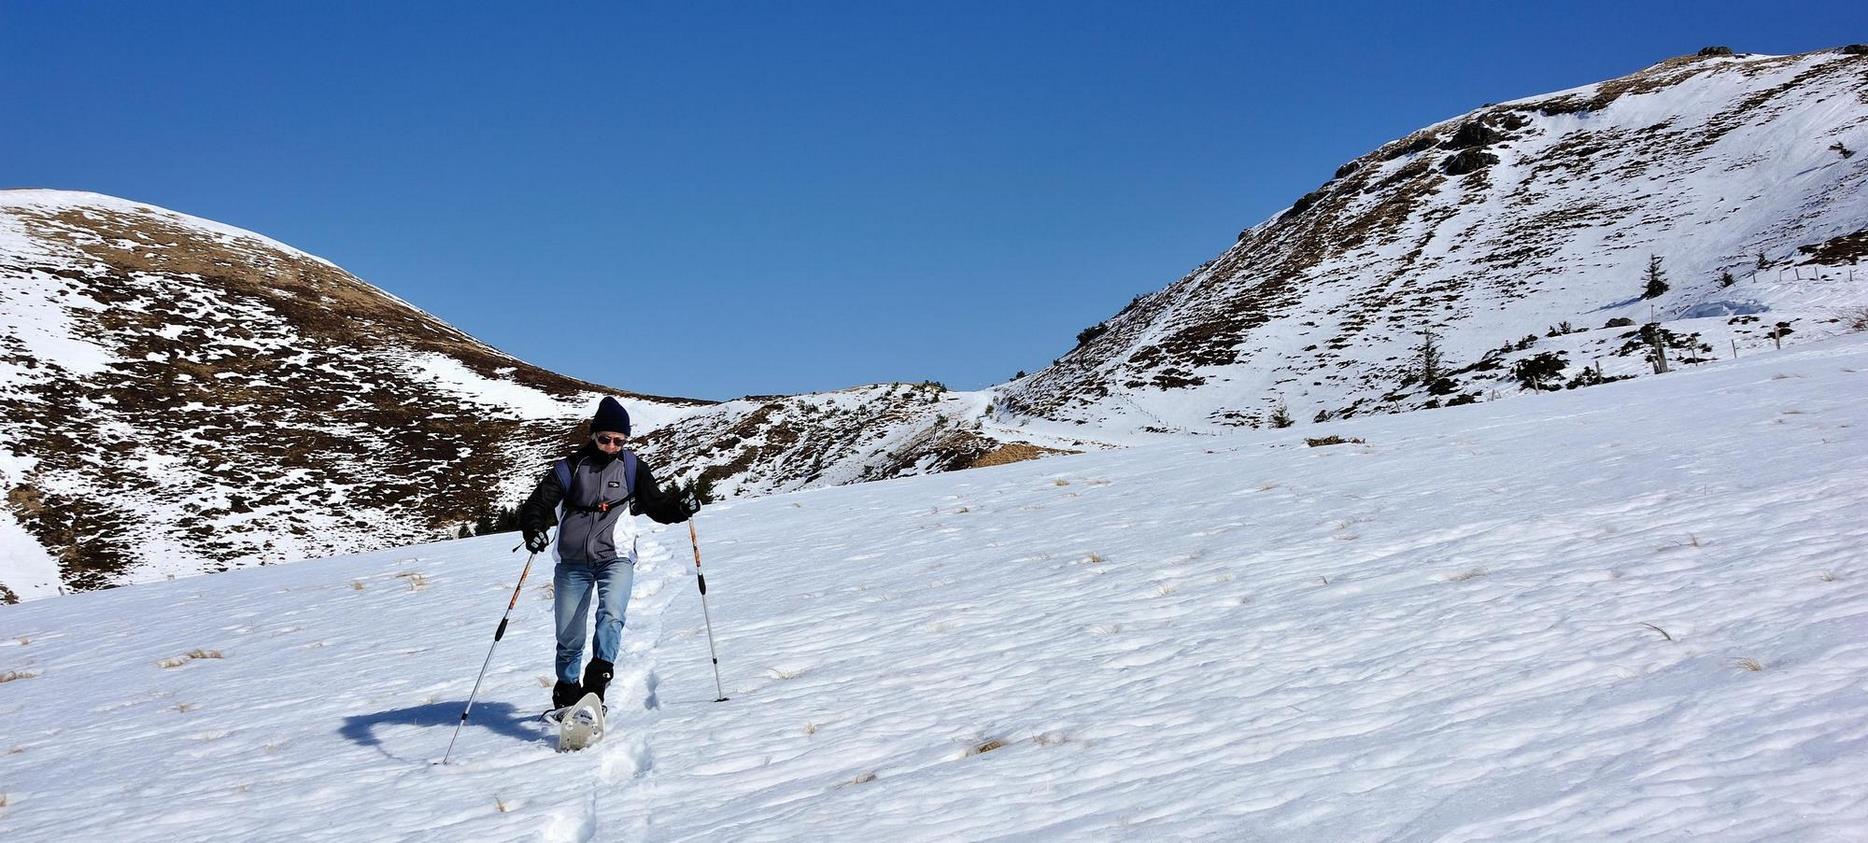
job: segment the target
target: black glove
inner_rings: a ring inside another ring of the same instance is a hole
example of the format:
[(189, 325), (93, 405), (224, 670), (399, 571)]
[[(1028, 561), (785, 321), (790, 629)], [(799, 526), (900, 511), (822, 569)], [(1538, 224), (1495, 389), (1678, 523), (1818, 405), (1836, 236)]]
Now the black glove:
[(548, 534), (542, 531), (529, 531), (524, 532), (524, 544), (527, 550), (534, 554), (542, 553), (549, 549), (550, 543)]
[(678, 503), (687, 516), (691, 517), (700, 510), (702, 505), (696, 493), (691, 489), (684, 492)]

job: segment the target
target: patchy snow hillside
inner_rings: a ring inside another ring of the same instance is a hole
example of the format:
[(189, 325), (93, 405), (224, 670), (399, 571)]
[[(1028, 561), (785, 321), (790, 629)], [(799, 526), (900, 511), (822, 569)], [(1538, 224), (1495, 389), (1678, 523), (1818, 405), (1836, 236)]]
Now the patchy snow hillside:
[[(510, 536), (487, 537), (0, 606), (0, 835), (10, 840), (472, 839), (476, 840), (1105, 839), (1858, 839), (1868, 826), (1868, 569), (1868, 335), (1857, 334), (1641, 380), (1515, 400), (1209, 438), (727, 503), (703, 510), (698, 523), (728, 702), (716, 704), (685, 530), (646, 535), (605, 743), (578, 755), (556, 755), (534, 717), (545, 702), (552, 646), (546, 571), (534, 570), (448, 767), (440, 759), (521, 566)], [(1362, 440), (1308, 448), (1305, 435)]]
[[(9, 511), (0, 518), (0, 602), (237, 566), (398, 545), (443, 535), (523, 493), (520, 489), (590, 410), (601, 387), (556, 375), (505, 355), (320, 259), (241, 229), (109, 196), (49, 190), (0, 190), (0, 481)], [(699, 402), (632, 396), (631, 407), (646, 428), (662, 423)]]
[(644, 451), (667, 460), (679, 477), (696, 480), (719, 497), (739, 497), (990, 466), (1054, 455), (1117, 447), (1135, 437), (1105, 437), (1079, 428), (1039, 423), (1003, 424), (994, 419), (991, 391), (952, 392), (935, 382), (866, 385), (833, 392), (740, 399), (698, 410), (645, 436)]
[[(1589, 383), (1592, 363), (1608, 378), (1650, 372), (1638, 325), (1656, 320), (1671, 357), (1730, 358), (1773, 346), (1778, 332), (1794, 343), (1835, 333), (1868, 304), (1868, 204), (1868, 87), (1868, 49), (1853, 47), (1791, 56), (1693, 56), (1669, 60), (1624, 78), (1483, 108), (1422, 129), (1345, 164), (1325, 184), (1270, 220), (1242, 232), (1236, 245), (1163, 290), (1139, 297), (1118, 315), (1086, 331), (1079, 346), (1048, 368), (997, 390), (1001, 422), (1035, 418), (1084, 425), (1085, 432), (1207, 432), (1265, 424), (1281, 401), (1297, 422), (1483, 400), (1519, 388), (1513, 365), (1538, 356), (1544, 384)], [(1419, 350), (1429, 329), (1444, 360), (1431, 383), (1420, 377)], [(1658, 256), (1666, 292), (1643, 300), (1649, 260)]]

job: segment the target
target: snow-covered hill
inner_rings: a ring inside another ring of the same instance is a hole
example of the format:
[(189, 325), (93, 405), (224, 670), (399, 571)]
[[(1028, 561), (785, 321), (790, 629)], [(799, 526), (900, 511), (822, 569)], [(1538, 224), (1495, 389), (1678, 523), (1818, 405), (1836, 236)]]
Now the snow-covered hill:
[[(505, 355), (320, 259), (248, 231), (112, 197), (63, 191), (0, 190), (0, 479), (9, 511), (0, 517), (0, 601), (238, 566), (399, 545), (446, 535), (520, 493), (519, 489), (589, 412), (602, 388), (547, 372)], [(647, 429), (700, 402), (631, 396), (631, 407)]]
[(606, 743), (579, 755), (555, 755), (533, 717), (546, 700), (552, 643), (547, 576), (534, 569), (449, 766), (437, 766), (521, 566), (508, 535), (0, 606), (0, 836), (10, 840), (471, 839), (475, 840), (870, 839), (1847, 840), (1867, 830), (1868, 490), (1868, 333), (1635, 381), (1477, 405), (1210, 437), (970, 471), (742, 500), (704, 509), (698, 523), (728, 703), (716, 703), (685, 530), (655, 530), (645, 538)]
[[(1299, 422), (1478, 400), (1519, 389), (1512, 365), (1545, 354), (1559, 386), (1594, 364), (1605, 378), (1649, 372), (1637, 325), (1658, 320), (1674, 356), (1726, 358), (1776, 345), (1836, 333), (1868, 303), (1868, 215), (1868, 96), (1868, 48), (1852, 47), (1793, 56), (1701, 55), (1669, 60), (1627, 77), (1483, 108), (1422, 129), (1344, 164), (1329, 181), (1272, 219), (1242, 232), (1236, 245), (1161, 291), (1139, 297), (1119, 314), (1085, 332), (1080, 345), (1046, 370), (996, 391), (1001, 418), (1073, 422), (1113, 431), (1207, 432), (1267, 423), (1280, 403)], [(1430, 330), (1444, 363), (1431, 384), (1421, 378), (1420, 350)], [(1644, 300), (1648, 263), (1656, 257), (1667, 291)]]
[[(707, 402), (630, 395), (647, 455), (672, 479), (743, 496), (922, 474), (1270, 425), (1280, 415), (1298, 423), (1513, 397), (1529, 379), (1551, 390), (1646, 374), (1654, 339), (1676, 367), (1830, 337), (1868, 319), (1868, 154), (1868, 49), (1848, 48), (1791, 56), (1706, 55), (1673, 59), (1620, 79), (1478, 109), (1396, 140), (1343, 166), (1335, 177), (1192, 273), (1085, 332), (1078, 347), (1038, 374), (976, 392), (951, 392), (933, 383), (881, 384), (819, 394)], [(0, 600), (407, 542), (442, 534), (519, 497), (543, 460), (575, 430), (600, 388), (543, 371), (496, 351), (323, 261), (249, 232), (107, 196), (0, 190), (0, 477), (11, 517), (0, 517)], [(1426, 373), (1421, 348), (1430, 333), (1440, 361)], [(1650, 264), (1667, 290), (1643, 299)]]

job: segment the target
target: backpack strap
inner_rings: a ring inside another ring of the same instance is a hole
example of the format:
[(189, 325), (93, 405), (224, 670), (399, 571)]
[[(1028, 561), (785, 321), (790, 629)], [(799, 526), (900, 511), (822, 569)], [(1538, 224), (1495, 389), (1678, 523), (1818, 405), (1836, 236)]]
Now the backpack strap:
[(638, 460), (634, 452), (629, 450), (624, 450), (622, 456), (624, 460), (626, 500), (633, 498), (636, 491), (636, 481)]
[(560, 484), (562, 491), (568, 496), (572, 478), (572, 469), (569, 458), (562, 458), (555, 462), (553, 469), (556, 478)]

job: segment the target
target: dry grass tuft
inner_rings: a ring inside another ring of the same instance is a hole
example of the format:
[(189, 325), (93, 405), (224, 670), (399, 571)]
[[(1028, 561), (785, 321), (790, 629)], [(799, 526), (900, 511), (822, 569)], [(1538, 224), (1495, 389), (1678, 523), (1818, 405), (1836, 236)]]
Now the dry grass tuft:
[(351, 588), (356, 591), (361, 591), (365, 589), (365, 584), (360, 580), (353, 580), (350, 585)]
[(1048, 747), (1060, 745), (1066, 743), (1070, 740), (1068, 736), (1060, 731), (1048, 731), (1035, 736), (1032, 740), (1037, 746), (1044, 747)]
[(1070, 485), (1070, 481), (1063, 478), (1055, 478), (1053, 481), (1053, 486), (1062, 487)]
[(395, 577), (405, 579), (410, 585), (412, 591), (419, 591), (427, 586), (428, 582), (424, 574), (412, 571), (396, 573)]
[(31, 641), (30, 637), (25, 636), (21, 636), (17, 639), (20, 646), (26, 646), (30, 645)]
[(1746, 671), (1756, 672), (1760, 672), (1764, 670), (1764, 665), (1758, 660), (1754, 658), (1741, 658), (1734, 661), (1735, 666)]
[(775, 679), (782, 680), (789, 680), (794, 679), (806, 674), (809, 668), (800, 667), (794, 668), (786, 668), (774, 667), (768, 671)]
[(1868, 306), (1845, 310), (1841, 317), (1847, 328), (1851, 332), (1863, 332), (1868, 331)]
[(496, 810), (501, 813), (506, 813), (511, 810), (510, 806), (503, 799), (496, 795), (495, 798)]
[(1165, 597), (1174, 594), (1177, 590), (1177, 586), (1166, 583), (1162, 583), (1157, 585), (1155, 592), (1158, 597)]
[(36, 672), (14, 671), (8, 671), (0, 675), (0, 684), (37, 677), (40, 674)]
[(1835, 582), (1838, 578), (1833, 572), (1827, 571), (1822, 571), (1820, 574), (1820, 579), (1825, 582)]
[(1663, 636), (1669, 642), (1675, 641), (1667, 631), (1656, 625), (1644, 622), (1641, 625), (1657, 632)]
[(1092, 552), (1086, 555), (1086, 562), (1093, 565), (1100, 564), (1105, 561), (1105, 557), (1098, 553)]
[(848, 783), (850, 785), (857, 785), (869, 783), (877, 779), (877, 774), (873, 771), (864, 771), (851, 779)]
[(188, 703), (180, 703), (172, 707), (177, 713), (186, 713), (198, 707), (194, 704)]
[(210, 659), (218, 660), (224, 658), (221, 652), (217, 650), (196, 649), (189, 652), (180, 657), (163, 659), (157, 662), (158, 666), (165, 669), (179, 667), (193, 660)]
[(1318, 447), (1343, 444), (1366, 444), (1365, 440), (1359, 437), (1346, 439), (1338, 435), (1331, 435), (1326, 437), (1314, 438), (1305, 437), (1305, 441), (1308, 447)]
[(1483, 568), (1474, 568), (1463, 571), (1451, 573), (1444, 575), (1446, 580), (1452, 582), (1462, 582), (1482, 577), (1487, 575), (1487, 570)]
[(808, 736), (816, 734), (819, 729), (819, 725), (814, 722), (807, 721), (803, 728), (803, 733)]
[(996, 738), (992, 738), (975, 745), (971, 746), (966, 754), (970, 757), (990, 752), (1004, 747), (1007, 745), (1003, 740)]

